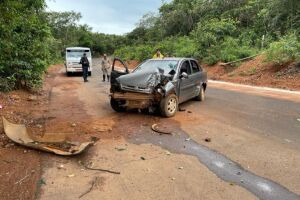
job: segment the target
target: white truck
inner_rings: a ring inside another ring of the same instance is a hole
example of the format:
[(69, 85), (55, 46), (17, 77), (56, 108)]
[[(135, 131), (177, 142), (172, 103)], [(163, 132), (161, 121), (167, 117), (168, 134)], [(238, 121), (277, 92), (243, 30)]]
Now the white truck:
[(66, 48), (66, 55), (65, 66), (67, 75), (71, 75), (73, 73), (78, 73), (78, 72), (82, 73), (82, 65), (80, 64), (80, 60), (85, 52), (90, 64), (89, 72), (88, 72), (90, 77), (92, 73), (92, 57), (90, 48), (82, 47), (68, 47), (70, 48)]

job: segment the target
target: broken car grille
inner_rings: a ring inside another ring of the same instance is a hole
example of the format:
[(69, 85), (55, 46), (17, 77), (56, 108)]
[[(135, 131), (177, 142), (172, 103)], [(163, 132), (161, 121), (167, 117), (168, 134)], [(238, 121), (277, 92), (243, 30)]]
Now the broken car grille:
[(127, 91), (137, 92), (150, 94), (152, 93), (152, 89), (151, 88), (147, 88), (136, 86), (125, 85), (121, 85), (121, 89)]

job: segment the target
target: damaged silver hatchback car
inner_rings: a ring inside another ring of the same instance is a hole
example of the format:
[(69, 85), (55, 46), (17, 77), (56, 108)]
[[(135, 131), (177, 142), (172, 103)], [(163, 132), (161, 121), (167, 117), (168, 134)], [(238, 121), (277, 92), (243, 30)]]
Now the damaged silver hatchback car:
[(171, 117), (175, 115), (178, 109), (179, 104), (191, 99), (195, 99), (202, 102), (205, 98), (205, 93), (207, 86), (207, 74), (195, 59), (187, 58), (175, 58), (153, 59), (147, 60), (139, 65), (130, 73), (126, 65), (122, 60), (115, 58), (113, 62), (111, 77), (111, 107), (118, 112), (123, 112), (129, 109), (139, 109), (147, 111), (152, 111), (159, 110), (162, 116), (167, 117)]

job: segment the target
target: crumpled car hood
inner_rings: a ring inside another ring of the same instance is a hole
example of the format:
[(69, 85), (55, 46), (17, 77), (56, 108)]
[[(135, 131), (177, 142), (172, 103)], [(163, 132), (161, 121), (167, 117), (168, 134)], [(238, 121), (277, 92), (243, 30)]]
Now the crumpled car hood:
[[(118, 82), (123, 85), (130, 86), (135, 86), (143, 88), (147, 88), (149, 81), (153, 81), (157, 82), (156, 78), (152, 78), (153, 76), (157, 76), (157, 72), (153, 71), (153, 72), (148, 71), (150, 72), (135, 72), (130, 74), (124, 75), (118, 78), (117, 79)], [(154, 84), (156, 84), (155, 82)]]

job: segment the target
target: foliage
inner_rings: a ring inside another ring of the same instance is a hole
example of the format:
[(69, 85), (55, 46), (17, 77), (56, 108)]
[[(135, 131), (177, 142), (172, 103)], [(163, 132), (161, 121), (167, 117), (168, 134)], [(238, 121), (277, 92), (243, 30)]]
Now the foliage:
[(21, 87), (32, 88), (41, 85), (42, 75), (43, 72), (49, 63), (50, 55), (49, 46), (44, 42), (52, 39), (51, 38), (50, 29), (49, 29), (45, 20), (43, 12), (45, 5), (43, 0), (29, 1), (5, 0), (0, 2), (0, 61), (0, 77), (1, 79), (0, 90), (8, 90)]
[(284, 63), (292, 60), (296, 60), (300, 61), (300, 42), (298, 37), (293, 33), (285, 36), (278, 41), (271, 43), (269, 48), (267, 49), (266, 54), (266, 60), (268, 61), (272, 61), (278, 64), (282, 64)]
[(115, 56), (119, 57), (126, 60), (137, 60), (142, 61), (146, 59), (152, 58), (154, 54), (156, 49), (160, 49), (163, 53), (165, 57), (175, 56), (176, 57), (193, 57), (197, 49), (196, 45), (194, 41), (188, 37), (184, 36), (185, 37), (173, 37), (167, 38), (163, 41), (158, 43), (154, 46), (150, 44), (143, 44), (131, 46), (126, 46), (115, 51)]
[[(168, 3), (164, 3), (159, 9), (159, 14), (148, 13), (144, 16), (133, 31), (129, 33), (125, 36), (125, 45), (130, 46), (130, 54), (134, 55), (138, 54), (137, 50), (143, 46), (147, 47), (152, 46), (152, 52), (159, 46), (164, 54), (175, 56), (193, 56), (208, 64), (214, 64), (219, 61), (230, 61), (252, 55), (269, 48), (270, 44), (279, 40), (290, 31), (294, 32), (299, 41), (300, 27), (300, 7), (299, 0), (230, 0), (226, 1), (222, 0), (215, 0), (211, 1), (203, 0), (174, 0)], [(294, 59), (294, 56), (290, 56), (289, 59)], [(128, 48), (122, 45), (122, 49)], [(139, 46), (139, 48), (131, 47), (133, 46)]]
[(81, 18), (81, 14), (73, 11), (69, 12), (50, 12), (46, 13), (47, 17), (48, 25), (50, 26), (52, 34), (55, 39), (51, 44), (55, 45), (55, 51), (60, 53), (53, 54), (52, 58), (57, 57), (59, 58), (65, 54), (65, 48), (75, 46), (89, 47), (93, 50), (95, 54), (101, 54), (106, 53), (110, 54), (114, 52), (116, 46), (120, 46), (123, 41), (123, 37), (121, 36), (101, 34), (102, 33), (94, 33), (91, 28), (87, 24), (79, 25), (78, 23)]
[(266, 50), (267, 60), (281, 63), (299, 59), (300, 45), (300, 5), (299, 0), (188, 0), (173, 0), (168, 3), (164, 2), (157, 13), (148, 13), (144, 15), (133, 31), (121, 36), (96, 33), (87, 25), (78, 24), (82, 14), (73, 11), (69, 12), (45, 12), (45, 0), (29, 0), (25, 1), (13, 0), (0, 0), (0, 90), (5, 91), (21, 87), (34, 88), (41, 85), (43, 73), (48, 65), (63, 59), (66, 47), (77, 46), (90, 47), (96, 56), (103, 53), (112, 54), (126, 60), (134, 59), (142, 61), (153, 56), (155, 49), (160, 48), (164, 56), (189, 57), (195, 57), (208, 64), (214, 64), (220, 61), (226, 62), (249, 56)]
[(235, 38), (227, 37), (224, 42), (220, 45), (221, 49), (220, 54), (220, 60), (224, 62), (228, 62), (236, 60), (243, 58), (248, 57), (255, 54), (256, 53), (255, 49), (249, 48), (249, 46), (244, 46), (241, 44), (240, 44), (238, 39), (233, 39)]
[(144, 60), (152, 56), (153, 51), (152, 47), (149, 45), (137, 45), (135, 46), (127, 46), (119, 49), (115, 52), (115, 56), (127, 60), (140, 60), (140, 61)]

